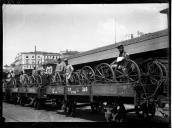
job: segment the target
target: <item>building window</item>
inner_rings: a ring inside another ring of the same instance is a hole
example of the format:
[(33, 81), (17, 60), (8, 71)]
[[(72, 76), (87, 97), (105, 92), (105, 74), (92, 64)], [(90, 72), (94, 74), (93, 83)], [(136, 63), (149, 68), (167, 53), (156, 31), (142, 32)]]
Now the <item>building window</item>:
[(34, 56), (31, 57), (34, 58)]
[(29, 62), (28, 58), (27, 60), (26, 58), (26, 64), (30, 63)]

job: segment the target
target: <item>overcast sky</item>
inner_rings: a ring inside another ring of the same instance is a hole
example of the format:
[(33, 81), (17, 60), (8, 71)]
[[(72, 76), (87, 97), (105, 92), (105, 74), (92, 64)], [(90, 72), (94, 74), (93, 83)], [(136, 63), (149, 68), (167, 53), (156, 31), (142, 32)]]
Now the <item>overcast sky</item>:
[(37, 50), (51, 52), (57, 52), (68, 49), (70, 50), (85, 51), (115, 43), (115, 30), (116, 32), (116, 42), (121, 41), (126, 39), (128, 34), (134, 33), (134, 37), (138, 30), (144, 33), (159, 31), (167, 28), (167, 18), (165, 14), (159, 13), (161, 10), (167, 8), (169, 4), (109, 4), (79, 5), (81, 4), (73, 5), (66, 4), (58, 5), (5, 5), (4, 3), (3, 8), (3, 65), (7, 64), (11, 64), (16, 56), (20, 52), (27, 52), (34, 51), (34, 46), (37, 45)]

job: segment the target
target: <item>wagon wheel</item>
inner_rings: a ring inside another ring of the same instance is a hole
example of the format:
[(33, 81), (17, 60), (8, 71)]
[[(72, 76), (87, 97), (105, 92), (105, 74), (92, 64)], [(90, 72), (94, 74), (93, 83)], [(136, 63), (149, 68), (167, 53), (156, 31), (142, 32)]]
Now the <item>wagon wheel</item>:
[(82, 85), (86, 84), (86, 79), (87, 81), (86, 76), (84, 73), (81, 73), (81, 69), (80, 69), (76, 71), (79, 77), (79, 83)]
[(81, 82), (80, 77), (80, 76), (79, 72), (75, 72), (75, 79), (76, 83), (80, 85), (81, 84), (80, 80)]
[(80, 85), (80, 80), (78, 72), (73, 72), (69, 80), (70, 80), (71, 84), (74, 85)]
[(112, 121), (119, 122), (120, 122), (125, 119), (126, 115), (126, 110), (124, 106), (125, 105), (121, 103), (117, 103), (117, 105), (116, 103), (112, 110)]
[(163, 76), (163, 77), (166, 81), (168, 78), (168, 74), (167, 69), (165, 65), (158, 61), (155, 62), (158, 64), (159, 64), (162, 70)]
[(95, 74), (93, 69), (89, 66), (84, 66), (81, 70), (80, 72), (80, 76), (83, 84), (90, 84), (95, 81)]
[(135, 82), (140, 81), (140, 79), (141, 75), (140, 70), (137, 64), (133, 61), (129, 59), (126, 59), (118, 63), (117, 67), (113, 69), (115, 73), (116, 80), (119, 82)]
[(136, 114), (139, 116), (137, 117), (148, 119), (152, 119), (150, 118), (154, 117), (156, 110), (155, 103), (146, 103), (148, 102), (145, 103), (141, 105), (136, 106)]
[(54, 77), (55, 77), (55, 83), (61, 83), (62, 82), (60, 74), (57, 72)]
[(102, 63), (98, 65), (95, 67), (95, 78), (96, 82), (103, 82), (104, 83), (109, 82), (113, 82), (115, 78), (115, 76), (113, 70), (109, 64), (105, 63)]
[(147, 72), (149, 77), (150, 83), (155, 85), (158, 84), (159, 81), (162, 80), (163, 76), (163, 72), (159, 64), (157, 64), (154, 60), (153, 62), (147, 63), (147, 68), (148, 68)]

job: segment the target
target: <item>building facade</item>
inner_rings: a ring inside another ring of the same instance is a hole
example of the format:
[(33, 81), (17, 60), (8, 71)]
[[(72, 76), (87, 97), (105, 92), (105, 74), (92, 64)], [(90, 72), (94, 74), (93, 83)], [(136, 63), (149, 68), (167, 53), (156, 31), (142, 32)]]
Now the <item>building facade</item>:
[(17, 55), (14, 62), (13, 63), (15, 66), (15, 70), (26, 71), (24, 70), (32, 69), (32, 71), (35, 67), (35, 65), (37, 69), (41, 67), (44, 64), (51, 62), (56, 62), (58, 58), (61, 58), (61, 54), (57, 53), (44, 52), (38, 51), (37, 51), (35, 56), (35, 52), (22, 52)]

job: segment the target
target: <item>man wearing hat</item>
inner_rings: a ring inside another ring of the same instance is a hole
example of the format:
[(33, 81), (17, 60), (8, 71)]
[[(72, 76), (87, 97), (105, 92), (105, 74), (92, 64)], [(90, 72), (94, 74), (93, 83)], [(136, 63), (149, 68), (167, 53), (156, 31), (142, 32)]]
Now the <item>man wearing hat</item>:
[(69, 85), (69, 80), (71, 76), (74, 69), (72, 65), (68, 63), (68, 60), (66, 58), (64, 61), (66, 65), (65, 70), (66, 81), (66, 85)]
[(117, 64), (121, 62), (125, 59), (129, 59), (129, 55), (126, 51), (125, 53), (124, 46), (122, 45), (120, 45), (117, 47), (119, 51), (119, 55), (116, 60), (115, 60), (111, 66), (113, 67), (111, 68), (115, 68), (119, 65)]
[(129, 54), (125, 52), (124, 47), (123, 45), (120, 45), (117, 47), (119, 51), (120, 52), (119, 57), (124, 57), (125, 59), (129, 59)]

